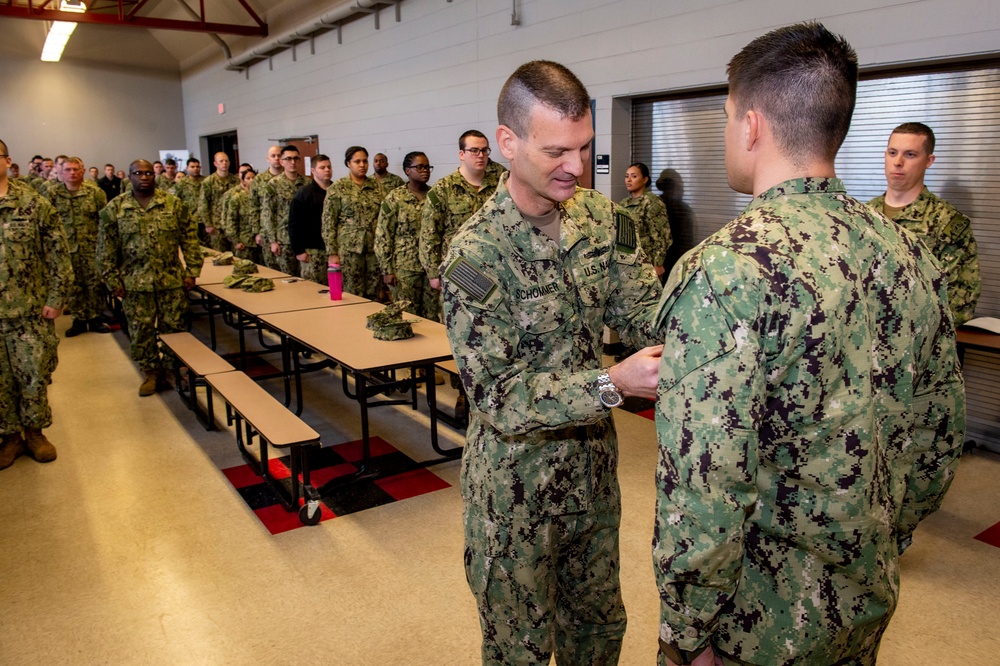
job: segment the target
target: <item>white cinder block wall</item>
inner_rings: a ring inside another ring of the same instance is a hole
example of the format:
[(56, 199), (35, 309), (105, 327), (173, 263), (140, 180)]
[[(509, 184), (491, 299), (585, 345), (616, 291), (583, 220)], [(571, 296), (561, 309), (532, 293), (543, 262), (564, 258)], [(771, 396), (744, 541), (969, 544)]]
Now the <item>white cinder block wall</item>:
[[(793, 0), (516, 0), (521, 26), (511, 26), (512, 1), (502, 0), (403, 0), (398, 24), (391, 9), (381, 11), (379, 31), (370, 17), (344, 25), (340, 45), (335, 31), (316, 38), (312, 55), (308, 43), (284, 52), (252, 67), (248, 78), (217, 63), (181, 78), (187, 147), (200, 153), (200, 136), (237, 129), (241, 158), (262, 167), (269, 139), (317, 134), (321, 151), (333, 157), (336, 178), (347, 174), (341, 158), (345, 148), (356, 143), (389, 156), (391, 170), (399, 174), (402, 157), (410, 150), (421, 149), (429, 154), (437, 179), (457, 167), (457, 137), (464, 129), (477, 128), (493, 138), (496, 126), (495, 101), (503, 81), (520, 63), (541, 57), (565, 63), (584, 81), (596, 103), (597, 152), (613, 154), (611, 175), (596, 175), (596, 188), (617, 198), (625, 194), (619, 178), (629, 158), (627, 134), (612, 135), (612, 109), (615, 98), (659, 91), (670, 91), (724, 83), (726, 61), (750, 40), (776, 26), (814, 18), (846, 36), (858, 51), (863, 67), (1000, 52), (1000, 3), (990, 0), (846, 0), (836, 3)], [(225, 115), (217, 114), (218, 103), (225, 103)]]

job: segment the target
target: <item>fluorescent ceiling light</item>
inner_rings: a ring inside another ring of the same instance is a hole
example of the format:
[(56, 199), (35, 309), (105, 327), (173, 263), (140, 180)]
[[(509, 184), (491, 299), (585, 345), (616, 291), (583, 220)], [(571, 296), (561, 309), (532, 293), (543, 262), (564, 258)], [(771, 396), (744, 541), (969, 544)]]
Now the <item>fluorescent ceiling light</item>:
[[(52, 62), (58, 62), (69, 39), (76, 27), (76, 23), (59, 21), (55, 21), (51, 24), (41, 56), (41, 61)], [(82, 13), (86, 11), (86, 6), (82, 0), (62, 0), (60, 9), (67, 12)]]

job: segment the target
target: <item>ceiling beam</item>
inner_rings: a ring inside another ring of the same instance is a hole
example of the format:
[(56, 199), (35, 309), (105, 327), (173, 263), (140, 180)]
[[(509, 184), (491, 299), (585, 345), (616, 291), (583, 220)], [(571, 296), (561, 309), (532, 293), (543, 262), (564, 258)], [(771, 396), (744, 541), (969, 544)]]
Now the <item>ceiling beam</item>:
[(256, 22), (257, 26), (209, 22), (205, 21), (203, 12), (201, 20), (183, 20), (149, 17), (138, 17), (130, 14), (127, 18), (121, 10), (118, 14), (108, 14), (89, 12), (84, 14), (12, 4), (0, 5), (0, 17), (22, 18), (31, 20), (64, 21), (69, 22), (183, 31), (266, 37), (268, 33), (268, 26), (241, 0), (240, 2)]

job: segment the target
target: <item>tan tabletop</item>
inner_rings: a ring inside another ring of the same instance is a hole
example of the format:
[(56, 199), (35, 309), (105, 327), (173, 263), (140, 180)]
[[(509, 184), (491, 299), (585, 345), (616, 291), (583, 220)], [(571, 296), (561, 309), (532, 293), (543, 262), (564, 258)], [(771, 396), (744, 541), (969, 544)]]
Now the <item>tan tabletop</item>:
[[(339, 306), (371, 303), (368, 299), (345, 292), (341, 301), (332, 301), (322, 285), (299, 278), (278, 278), (274, 279), (274, 290), (258, 293), (246, 292), (239, 288), (230, 289), (220, 284), (207, 284), (200, 287), (202, 291), (215, 297), (227, 304), (244, 312), (253, 317), (273, 313), (315, 309), (339, 309)], [(295, 280), (287, 283), (287, 279)]]
[[(205, 257), (200, 276), (196, 280), (196, 285), (200, 286), (212, 284), (221, 284), (225, 278), (232, 274), (233, 266), (215, 266), (212, 262), (210, 257)], [(264, 266), (258, 265), (258, 273), (253, 274), (274, 279), (290, 277), (287, 274)]]
[(331, 308), (269, 314), (262, 315), (260, 319), (271, 327), (354, 370), (366, 372), (374, 370), (403, 367), (452, 359), (452, 354), (443, 324), (404, 313), (405, 320), (417, 320), (413, 325), (414, 337), (403, 340), (385, 341), (375, 339), (372, 332), (366, 328), (367, 316), (382, 309), (383, 304), (368, 302), (348, 308)]

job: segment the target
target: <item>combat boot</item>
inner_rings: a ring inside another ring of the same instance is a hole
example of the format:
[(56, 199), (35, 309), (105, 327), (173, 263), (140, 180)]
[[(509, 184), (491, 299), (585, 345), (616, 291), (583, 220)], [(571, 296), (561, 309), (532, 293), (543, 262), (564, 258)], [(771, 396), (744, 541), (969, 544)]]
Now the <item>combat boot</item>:
[(15, 433), (5, 436), (0, 436), (0, 465), (0, 470), (4, 469), (12, 465), (15, 460), (24, 453), (24, 444), (20, 433)]
[(88, 322), (83, 319), (77, 319), (75, 318), (70, 328), (65, 333), (65, 337), (69, 338), (74, 337), (80, 334), (87, 332), (88, 328)]
[(112, 333), (111, 328), (104, 321), (102, 317), (96, 317), (88, 321), (89, 332), (105, 333)]
[(57, 455), (56, 449), (49, 441), (40, 429), (35, 429), (29, 428), (25, 430), (25, 440), (28, 451), (35, 460), (43, 463), (52, 461), (56, 459)]
[(146, 373), (146, 376), (139, 389), (139, 396), (145, 397), (153, 395), (157, 392), (157, 388), (160, 381), (160, 373), (157, 371), (151, 371)]

